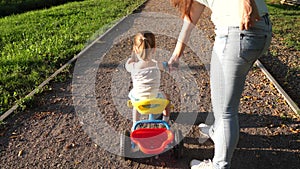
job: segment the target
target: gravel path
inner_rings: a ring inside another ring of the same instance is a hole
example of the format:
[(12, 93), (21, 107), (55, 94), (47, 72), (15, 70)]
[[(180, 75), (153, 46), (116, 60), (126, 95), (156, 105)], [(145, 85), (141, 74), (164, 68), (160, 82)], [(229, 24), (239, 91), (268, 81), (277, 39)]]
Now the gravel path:
[[(51, 90), (45, 92), (36, 97), (32, 106), (24, 111), (14, 115), (7, 119), (7, 124), (0, 127), (0, 148), (1, 152), (0, 161), (0, 168), (121, 168), (167, 168), (171, 169), (180, 168), (188, 168), (188, 163), (192, 158), (207, 159), (213, 157), (213, 145), (209, 140), (204, 142), (198, 139), (200, 135), (197, 126), (201, 122), (205, 121), (210, 111), (209, 81), (206, 69), (206, 60), (200, 60), (192, 46), (187, 48), (182, 59), (182, 71), (171, 74), (163, 73), (161, 89), (171, 95), (171, 101), (174, 106), (171, 117), (175, 122), (172, 126), (182, 129), (184, 134), (184, 157), (176, 160), (170, 150), (156, 158), (133, 159), (125, 161), (114, 152), (118, 150), (120, 133), (130, 128), (130, 109), (126, 107), (127, 95), (131, 86), (129, 75), (122, 66), (125, 60), (130, 54), (130, 38), (125, 37), (117, 40), (110, 50), (100, 59), (92, 60), (87, 57), (91, 54), (96, 54), (100, 56), (101, 45), (107, 44), (107, 41), (100, 41), (95, 44), (83, 59), (90, 60), (89, 64), (80, 69), (79, 60), (74, 68), (73, 76), (77, 81), (70, 79), (63, 83), (50, 83)], [(291, 110), (271, 83), (258, 68), (254, 67), (248, 75), (244, 92), (241, 100), (240, 115), (241, 137), (233, 158), (232, 169), (266, 169), (270, 168), (285, 169), (297, 169), (300, 165), (300, 146), (299, 142), (300, 120)], [(150, 0), (138, 11), (161, 13), (178, 16), (177, 11), (170, 6), (168, 1), (158, 0)], [(176, 39), (167, 35), (165, 34), (157, 34), (158, 58), (165, 60), (174, 47)], [(205, 33), (208, 45), (213, 39), (213, 26), (209, 20), (203, 16), (201, 24), (198, 25), (198, 29)], [(91, 111), (84, 107), (84, 101), (89, 99), (95, 103), (88, 108), (96, 108), (96, 111)], [(81, 88), (84, 95), (76, 95), (76, 90), (83, 86), (87, 88)], [(179, 31), (180, 27), (170, 24), (170, 29)], [(93, 80), (89, 79), (92, 69), (96, 72)], [(198, 48), (205, 52), (207, 47), (202, 44)], [(84, 79), (80, 79), (82, 71), (87, 75)], [(210, 11), (205, 10), (205, 16), (209, 16)], [(114, 32), (122, 31), (124, 27)], [(115, 131), (116, 135), (109, 135)]]

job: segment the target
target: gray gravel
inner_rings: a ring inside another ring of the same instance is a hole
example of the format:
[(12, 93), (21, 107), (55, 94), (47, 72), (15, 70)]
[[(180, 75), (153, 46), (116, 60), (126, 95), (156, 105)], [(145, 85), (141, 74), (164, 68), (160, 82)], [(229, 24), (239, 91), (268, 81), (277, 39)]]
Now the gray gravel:
[[(211, 108), (210, 102), (208, 73), (206, 60), (202, 61), (193, 49), (198, 44), (193, 42), (191, 47), (187, 48), (183, 57), (180, 71), (171, 73), (162, 72), (161, 90), (171, 95), (171, 102), (173, 106), (171, 118), (175, 123), (171, 127), (181, 129), (184, 133), (184, 156), (180, 159), (175, 159), (171, 151), (165, 152), (157, 158), (133, 159), (125, 161), (113, 152), (118, 151), (120, 134), (131, 128), (131, 110), (126, 107), (127, 95), (131, 87), (130, 76), (123, 68), (124, 61), (130, 54), (131, 37), (126, 37), (118, 39), (109, 51), (103, 57), (101, 51), (97, 51), (98, 47), (107, 41), (99, 41), (88, 53), (97, 56), (89, 60), (92, 64), (88, 64), (81, 69), (84, 77), (77, 71), (80, 66), (78, 61), (71, 73), (74, 79), (68, 79), (65, 83), (53, 82), (49, 85), (52, 89), (37, 96), (31, 107), (10, 117), (5, 126), (1, 125), (0, 136), (1, 163), (0, 168), (148, 168), (167, 168), (171, 169), (180, 168), (188, 168), (189, 161), (194, 158), (207, 159), (213, 157), (213, 145), (209, 140), (203, 143), (198, 139), (200, 135), (197, 126), (200, 122), (206, 121)], [(233, 158), (232, 168), (241, 169), (265, 169), (272, 168), (283, 169), (287, 168), (296, 169), (300, 164), (300, 147), (299, 142), (300, 120), (291, 110), (271, 83), (258, 68), (254, 67), (248, 75), (244, 92), (241, 100), (240, 115), (241, 137), (236, 151)], [(157, 59), (167, 60), (168, 56), (174, 47), (177, 39), (164, 34), (157, 34), (157, 41), (158, 52)], [(162, 13), (179, 16), (175, 9), (170, 6), (168, 1), (158, 0), (150, 0), (138, 11)], [(212, 44), (213, 36), (212, 25), (207, 17), (210, 11), (206, 10), (198, 29), (203, 31), (208, 43)], [(206, 53), (208, 47), (200, 43), (199, 50)], [(170, 24), (170, 29), (179, 31), (180, 27)], [(86, 86), (79, 92), (85, 95), (77, 95), (81, 85)], [(95, 104), (84, 107), (84, 103)], [(85, 102), (90, 98), (92, 102)]]

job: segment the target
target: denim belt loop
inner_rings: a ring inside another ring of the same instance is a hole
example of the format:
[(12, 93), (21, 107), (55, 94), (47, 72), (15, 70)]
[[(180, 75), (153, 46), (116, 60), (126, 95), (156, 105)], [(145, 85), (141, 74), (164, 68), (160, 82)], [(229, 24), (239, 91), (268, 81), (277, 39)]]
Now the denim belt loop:
[(262, 16), (262, 17), (267, 25), (270, 25), (269, 14), (267, 12), (266, 14)]

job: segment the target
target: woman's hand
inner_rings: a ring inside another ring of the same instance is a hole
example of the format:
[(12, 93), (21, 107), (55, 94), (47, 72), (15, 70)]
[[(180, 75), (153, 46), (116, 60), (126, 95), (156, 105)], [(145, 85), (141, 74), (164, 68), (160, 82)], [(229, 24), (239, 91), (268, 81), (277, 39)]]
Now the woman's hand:
[(183, 21), (184, 21), (178, 38), (174, 51), (171, 58), (170, 58), (168, 62), (169, 68), (170, 71), (178, 69), (179, 63), (179, 58), (183, 52), (187, 43), (188, 43), (191, 32), (197, 23), (199, 19), (205, 8), (205, 6), (195, 1), (191, 1), (192, 3), (190, 7), (189, 14), (184, 13)]
[(247, 31), (252, 25), (253, 27), (254, 23), (260, 19), (259, 13), (256, 5), (255, 0), (242, 0), (241, 9), (241, 16), (240, 29), (242, 30), (246, 29)]
[(168, 62), (169, 70), (170, 71), (172, 71), (178, 69), (179, 63), (179, 55), (174, 53), (173, 54), (171, 58), (170, 58)]

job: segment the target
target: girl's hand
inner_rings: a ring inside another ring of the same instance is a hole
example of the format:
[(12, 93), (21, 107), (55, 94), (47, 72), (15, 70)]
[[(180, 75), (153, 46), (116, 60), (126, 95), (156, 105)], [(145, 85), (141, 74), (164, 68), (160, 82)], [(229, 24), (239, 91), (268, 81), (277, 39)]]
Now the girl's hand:
[(257, 7), (255, 1), (256, 0), (242, 0), (241, 9), (241, 16), (240, 29), (242, 30), (246, 29), (247, 30), (252, 26), (253, 26), (255, 22), (259, 20), (260, 18)]
[(131, 55), (131, 59), (134, 61), (132, 62), (137, 62), (138, 60), (138, 59), (135, 52), (132, 52)]

